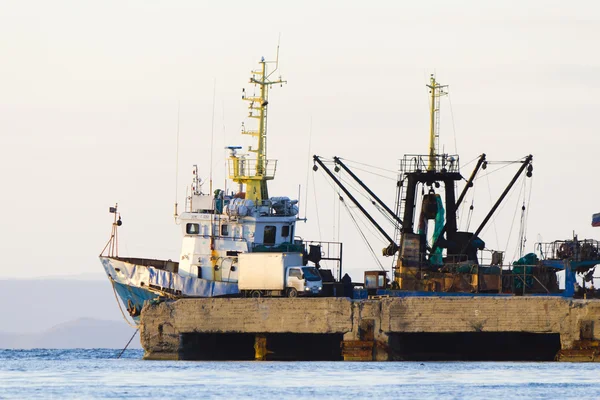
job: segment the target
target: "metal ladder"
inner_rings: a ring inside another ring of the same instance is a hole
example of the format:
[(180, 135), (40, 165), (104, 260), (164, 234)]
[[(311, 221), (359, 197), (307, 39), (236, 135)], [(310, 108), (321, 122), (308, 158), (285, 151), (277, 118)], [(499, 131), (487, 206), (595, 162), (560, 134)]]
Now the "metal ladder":
[[(398, 182), (396, 190), (396, 199), (395, 210), (396, 214), (402, 219), (404, 211), (406, 197), (405, 184), (404, 186), (405, 180), (401, 170), (398, 176)], [(395, 243), (399, 246), (402, 234), (400, 225), (396, 225), (393, 238)], [(393, 257), (392, 262), (392, 269), (397, 265), (398, 252), (396, 252)]]

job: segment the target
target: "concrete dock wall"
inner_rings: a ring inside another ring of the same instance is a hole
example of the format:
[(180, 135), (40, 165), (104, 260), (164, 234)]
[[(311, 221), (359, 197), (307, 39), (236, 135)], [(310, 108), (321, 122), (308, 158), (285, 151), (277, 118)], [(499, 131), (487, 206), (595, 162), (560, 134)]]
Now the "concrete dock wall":
[(146, 352), (145, 358), (160, 359), (179, 359), (180, 335), (186, 333), (309, 333), (315, 334), (344, 333), (351, 331), (353, 326), (352, 311), (352, 302), (346, 298), (320, 298), (298, 299), (278, 298), (188, 299), (145, 306), (143, 314), (140, 333), (142, 345)]
[[(247, 334), (262, 335), (287, 333), (292, 334), (339, 334), (348, 346), (362, 346), (363, 353), (372, 347), (372, 360), (389, 360), (393, 352), (390, 335), (405, 333), (509, 332), (519, 332), (560, 335), (560, 347), (563, 352), (580, 348), (582, 341), (600, 341), (600, 300), (577, 300), (554, 297), (407, 297), (354, 301), (344, 298), (311, 298), (185, 299), (146, 305), (141, 316), (141, 343), (145, 350), (145, 359), (182, 359), (181, 335), (193, 333), (209, 334)], [(371, 342), (372, 346), (364, 346), (364, 342)]]
[(595, 321), (595, 337), (600, 340), (600, 300), (577, 300), (554, 297), (501, 297), (439, 298), (414, 297), (401, 299), (382, 299), (382, 330), (386, 332), (517, 332), (544, 333), (560, 333), (563, 347), (570, 347), (575, 340), (580, 340), (581, 321)]

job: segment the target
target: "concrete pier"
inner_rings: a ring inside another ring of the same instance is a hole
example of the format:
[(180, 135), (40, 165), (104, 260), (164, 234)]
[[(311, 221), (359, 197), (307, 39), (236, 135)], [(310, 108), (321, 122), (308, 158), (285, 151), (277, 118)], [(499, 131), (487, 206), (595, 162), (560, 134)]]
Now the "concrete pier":
[(141, 317), (141, 342), (147, 359), (298, 360), (426, 360), (449, 359), (472, 360), (535, 360), (600, 361), (600, 300), (579, 300), (537, 296), (533, 297), (416, 297), (352, 300), (345, 298), (279, 298), (185, 299), (145, 305)]

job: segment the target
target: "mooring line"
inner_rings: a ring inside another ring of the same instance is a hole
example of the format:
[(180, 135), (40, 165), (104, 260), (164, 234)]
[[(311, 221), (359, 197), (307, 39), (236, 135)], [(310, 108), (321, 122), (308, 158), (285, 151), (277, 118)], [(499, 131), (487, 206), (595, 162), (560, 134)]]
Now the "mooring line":
[(132, 324), (127, 318), (121, 306), (121, 302), (120, 302), (116, 292), (115, 283), (114, 279), (110, 276), (109, 275), (109, 280), (111, 283), (116, 301), (123, 318), (127, 324), (131, 327), (135, 329), (139, 329), (140, 328), (136, 325)]
[(132, 336), (129, 340), (124, 348), (118, 356), (117, 359), (120, 359), (122, 355), (125, 351), (135, 336), (138, 332), (139, 331), (139, 327), (138, 327)]

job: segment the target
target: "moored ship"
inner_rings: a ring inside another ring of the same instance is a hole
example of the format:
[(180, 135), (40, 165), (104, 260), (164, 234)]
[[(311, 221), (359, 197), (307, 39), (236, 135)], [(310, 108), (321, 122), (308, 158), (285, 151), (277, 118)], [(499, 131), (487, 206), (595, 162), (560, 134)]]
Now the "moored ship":
[[(277, 68), (277, 61), (267, 61), (263, 58), (259, 63), (260, 68), (252, 72), (250, 83), (254, 85), (257, 94), (247, 95), (244, 89), (242, 99), (249, 102), (250, 118), (257, 119), (257, 130), (247, 130), (243, 127), (242, 133), (256, 138), (256, 146), (249, 149), (250, 154), (239, 154), (240, 146), (229, 146), (228, 176), (237, 185), (236, 190), (226, 194), (225, 190), (211, 188), (205, 194), (197, 166), (194, 166), (191, 193), (186, 199), (185, 211), (179, 215), (175, 206), (176, 221), (181, 226), (182, 248), (178, 261), (140, 258), (120, 257), (118, 251), (118, 227), (122, 224), (117, 205), (109, 209), (114, 216), (111, 238), (100, 255), (100, 260), (108, 277), (131, 317), (137, 322), (144, 302), (158, 298), (205, 297), (230, 296), (238, 294), (238, 254), (252, 252), (301, 253), (304, 266), (310, 261), (318, 267), (322, 257), (321, 242), (305, 241), (297, 237), (295, 229), (298, 218), (298, 201), (285, 196), (270, 197), (267, 182), (274, 179), (278, 161), (267, 158), (267, 113), (269, 88), (273, 85), (286, 83), (281, 78), (271, 79)], [(341, 244), (329, 243), (328, 248), (337, 255), (332, 257), (341, 264)], [(268, 71), (269, 64), (275, 64), (273, 71)], [(291, 295), (299, 292), (290, 290)]]

